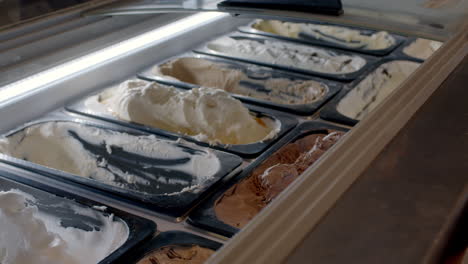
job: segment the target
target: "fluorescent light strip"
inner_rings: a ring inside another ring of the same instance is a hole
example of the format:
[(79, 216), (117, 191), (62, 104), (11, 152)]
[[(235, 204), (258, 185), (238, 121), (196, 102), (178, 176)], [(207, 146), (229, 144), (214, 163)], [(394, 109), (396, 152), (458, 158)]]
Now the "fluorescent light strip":
[(227, 15), (223, 13), (209, 12), (211, 13), (199, 13), (177, 21), (148, 32), (111, 46), (77, 59), (68, 62), (2, 87), (0, 87), (0, 104), (6, 101), (36, 90), (46, 85), (77, 73), (88, 68), (95, 66), (109, 60), (123, 55), (131, 51), (143, 48), (169, 37), (191, 30), (209, 22), (219, 19)]

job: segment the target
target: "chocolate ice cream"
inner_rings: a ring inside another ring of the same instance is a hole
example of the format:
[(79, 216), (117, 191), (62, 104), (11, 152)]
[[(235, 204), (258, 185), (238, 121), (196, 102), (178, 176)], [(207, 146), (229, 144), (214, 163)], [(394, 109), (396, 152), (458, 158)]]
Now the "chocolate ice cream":
[(259, 212), (288, 186), (292, 182), (317, 160), (343, 136), (344, 132), (333, 131), (327, 134), (311, 134), (285, 146), (272, 155), (253, 171), (248, 177), (225, 192), (215, 203), (215, 211), (217, 218), (229, 225), (239, 228), (244, 226)]
[(214, 252), (213, 250), (196, 245), (188, 246), (175, 245), (163, 247), (153, 252), (140, 260), (137, 264), (200, 264), (205, 262)]

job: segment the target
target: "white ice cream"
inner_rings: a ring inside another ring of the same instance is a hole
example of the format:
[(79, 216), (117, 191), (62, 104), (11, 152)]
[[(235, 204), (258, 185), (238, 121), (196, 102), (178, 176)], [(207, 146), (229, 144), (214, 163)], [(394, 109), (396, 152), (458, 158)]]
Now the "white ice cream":
[[(48, 122), (31, 126), (6, 138), (0, 138), (0, 153), (26, 160), (52, 168), (120, 187), (127, 187), (134, 183), (146, 185), (156, 182), (163, 184), (169, 184), (173, 182), (178, 182), (187, 186), (196, 186), (211, 178), (220, 169), (220, 163), (216, 155), (208, 150), (201, 150), (192, 155), (173, 142), (158, 139), (154, 136), (136, 136), (79, 124), (71, 122)], [(118, 167), (125, 161), (119, 160), (109, 161), (116, 155), (110, 155), (118, 150), (148, 158), (148, 160), (140, 159), (126, 167)], [(175, 177), (171, 178), (171, 170), (173, 175), (177, 172), (182, 172), (193, 177), (190, 181), (184, 181)], [(157, 175), (153, 172), (155, 168), (168, 172)], [(158, 163), (155, 159), (169, 161), (165, 164)], [(175, 160), (185, 160), (176, 164), (169, 163)], [(192, 144), (186, 145), (191, 148), (198, 149)], [(98, 147), (93, 149), (89, 144)]]
[(406, 55), (424, 60), (429, 58), (434, 52), (440, 48), (443, 44), (442, 42), (431, 40), (418, 38), (409, 45), (403, 49), (403, 51)]
[(249, 111), (241, 102), (222, 90), (210, 88), (198, 88), (186, 91), (160, 84), (136, 80), (123, 82), (118, 88), (112, 88), (88, 99), (85, 104), (91, 109), (98, 112), (109, 112), (121, 119), (150, 126), (169, 131), (192, 136), (200, 140), (212, 143), (235, 144), (247, 144), (262, 141), (273, 137), (278, 133), (280, 126), (277, 122), (267, 118), (258, 118), (252, 115)]
[(0, 263), (5, 264), (96, 264), (118, 248), (125, 242), (129, 234), (128, 227), (122, 221), (114, 221), (112, 216), (106, 217), (91, 210), (85, 213), (100, 220), (103, 224), (101, 230), (87, 231), (76, 228), (61, 226), (60, 219), (40, 212), (36, 206), (30, 204), (34, 198), (18, 190), (11, 190), (7, 192), (0, 192)]
[[(323, 83), (311, 80), (292, 80), (284, 78), (269, 78), (263, 74), (259, 73), (260, 76), (255, 76), (258, 78), (251, 78), (239, 69), (234, 69), (231, 65), (193, 57), (184, 57), (175, 59), (153, 68), (153, 74), (157, 76), (207, 87), (222, 89), (228, 92), (265, 100), (282, 104), (301, 104), (312, 103), (323, 98), (328, 93), (328, 87)], [(249, 71), (254, 73), (259, 72), (259, 68), (255, 66), (250, 66)], [(251, 86), (257, 86), (262, 88), (262, 90), (257, 90)]]
[(309, 46), (290, 43), (283, 41), (272, 41), (266, 40), (262, 42), (245, 39), (240, 39), (236, 40), (229, 37), (223, 37), (207, 44), (208, 49), (223, 55), (258, 61), (260, 62), (291, 67), (311, 71), (334, 74), (340, 74), (351, 73), (360, 70), (366, 63), (365, 59), (359, 56), (353, 55), (344, 55), (336, 54), (335, 52)]
[(418, 63), (407, 61), (393, 61), (381, 65), (364, 79), (355, 87), (338, 103), (337, 108), (338, 112), (350, 118), (360, 120), (377, 106), (390, 94), (413, 72), (421, 65)]
[(339, 26), (313, 24), (297, 23), (285, 22), (274, 20), (258, 20), (253, 26), (255, 29), (266, 32), (292, 38), (300, 38), (302, 33), (324, 41), (342, 45), (351, 48), (360, 48), (368, 50), (380, 50), (388, 48), (395, 44), (396, 42), (395, 38), (383, 30), (369, 35), (365, 34), (358, 30)]

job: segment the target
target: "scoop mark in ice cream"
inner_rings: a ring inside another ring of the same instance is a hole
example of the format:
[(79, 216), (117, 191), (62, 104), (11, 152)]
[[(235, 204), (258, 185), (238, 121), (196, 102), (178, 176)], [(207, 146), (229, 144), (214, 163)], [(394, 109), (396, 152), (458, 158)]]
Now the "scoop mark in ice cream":
[(418, 63), (407, 61), (393, 61), (380, 65), (375, 71), (371, 73), (347, 94), (337, 105), (337, 111), (346, 116), (353, 119), (360, 120), (363, 118), (376, 107), (386, 98), (410, 75), (421, 65)]
[(5, 264), (31, 263), (38, 264), (81, 264), (97, 263), (117, 249), (128, 239), (128, 228), (123, 222), (114, 220), (112, 216), (106, 217), (96, 213), (90, 209), (85, 213), (98, 218), (103, 224), (100, 230), (85, 231), (77, 228), (69, 227), (62, 227), (60, 219), (40, 212), (36, 206), (31, 204), (36, 200), (31, 196), (18, 190), (11, 190), (6, 192), (0, 191), (0, 263)]
[(191, 144), (186, 145), (158, 139), (154, 136), (137, 136), (80, 124), (72, 122), (48, 122), (30, 126), (5, 138), (0, 138), (0, 152), (17, 158), (27, 160), (45, 166), (120, 187), (139, 190), (138, 185), (158, 184), (162, 190), (171, 190), (175, 192), (187, 191), (196, 187), (212, 177), (219, 170), (220, 164), (218, 158), (208, 150), (202, 150)]
[(407, 55), (424, 60), (429, 58), (432, 54), (440, 48), (443, 44), (442, 42), (431, 40), (418, 38), (409, 45), (403, 49), (403, 52)]
[(345, 134), (342, 132), (335, 131), (328, 134), (311, 134), (288, 144), (272, 155), (254, 170), (249, 176), (226, 191), (215, 203), (214, 211), (218, 219), (229, 225), (239, 228), (243, 227), (269, 203), (276, 197), (307, 169), (311, 166), (330, 148)]
[(303, 45), (295, 44), (284, 41), (274, 41), (266, 40), (258, 41), (247, 39), (236, 39), (228, 37), (223, 37), (207, 44), (208, 49), (220, 54), (276, 65), (280, 65), (291, 68), (298, 68), (303, 70), (334, 74), (343, 74), (355, 72), (359, 70), (366, 64), (366, 60), (359, 56), (355, 55), (350, 55), (338, 54), (329, 50)]
[(311, 80), (293, 80), (286, 78), (272, 78), (271, 74), (261, 71), (259, 67), (249, 66), (248, 73), (245, 73), (234, 66), (224, 63), (212, 61), (200, 58), (190, 57), (184, 57), (169, 61), (159, 66), (154, 67), (153, 74), (162, 77), (206, 87), (210, 87), (222, 89), (228, 92), (265, 100), (282, 104), (301, 104), (312, 103), (321, 99), (325, 96), (328, 91), (328, 87), (323, 83)]
[(259, 20), (251, 26), (258, 30), (282, 36), (294, 38), (302, 38), (306, 39), (311, 37), (317, 39), (337, 44), (351, 48), (358, 48), (368, 50), (382, 50), (390, 47), (396, 43), (396, 39), (385, 31), (381, 31), (370, 34), (365, 34), (359, 30), (338, 26), (329, 25), (311, 24), (285, 22), (274, 20)]
[(238, 100), (234, 98), (224, 91), (218, 89), (202, 87), (184, 91), (171, 86), (136, 80), (131, 80), (123, 83), (117, 88), (113, 88), (106, 90), (101, 93), (86, 100), (86, 105), (94, 111), (103, 113), (109, 112), (121, 119), (193, 137), (199, 140), (211, 143), (234, 144), (247, 144), (263, 141), (274, 137), (280, 130), (279, 122), (266, 117), (258, 119)]
[(184, 245), (172, 245), (163, 247), (151, 253), (150, 253), (136, 264), (201, 264), (205, 262), (214, 252), (213, 250), (195, 245), (188, 246)]

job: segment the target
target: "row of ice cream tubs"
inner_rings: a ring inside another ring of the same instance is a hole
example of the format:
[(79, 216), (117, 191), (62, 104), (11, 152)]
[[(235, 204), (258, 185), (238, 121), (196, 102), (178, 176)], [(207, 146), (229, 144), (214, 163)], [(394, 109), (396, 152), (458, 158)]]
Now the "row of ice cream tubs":
[[(185, 51), (137, 74), (133, 79), (100, 90), (64, 107), (5, 133), (0, 139), (0, 213), (5, 240), (1, 242), (13, 246), (0, 254), (4, 263), (70, 263), (202, 263), (222, 244), (199, 236), (178, 231), (158, 232), (154, 222), (89, 200), (46, 184), (48, 180), (61, 183), (72, 188), (101, 193), (117, 203), (122, 202), (175, 219), (185, 221), (194, 227), (229, 238), (243, 227), (329, 149), (345, 135), (349, 128), (371, 111), (408, 77), (440, 43), (372, 31), (321, 24), (306, 24), (258, 20), (234, 32), (210, 41), (192, 51)], [(336, 123), (322, 122), (319, 117)], [(18, 241), (29, 241), (20, 246)]]
[[(35, 249), (36, 245), (26, 245), (5, 258), (5, 263), (18, 263), (31, 260), (38, 255), (43, 255), (44, 263), (63, 261), (58, 263), (138, 263), (152, 263), (151, 259), (162, 261), (167, 258), (195, 261), (208, 258), (221, 244), (192, 234), (180, 232), (162, 232), (150, 240), (156, 230), (153, 222), (71, 194), (64, 190), (51, 187), (46, 183), (51, 180), (60, 182), (69, 188), (82, 189), (99, 192), (117, 203), (130, 204), (174, 217), (188, 214), (187, 222), (204, 230), (229, 237), (239, 230), (307, 168), (320, 158), (323, 153), (342, 137), (347, 129), (314, 121), (304, 122), (275, 143), (271, 148), (241, 170), (235, 171), (243, 160), (235, 155), (199, 146), (188, 142), (178, 141), (107, 123), (69, 116), (65, 113), (54, 113), (10, 133), (1, 143), (2, 151), (15, 151), (1, 156), (0, 175), (1, 186), (0, 197), (6, 227), (14, 231), (5, 233), (6, 243), (17, 246), (16, 241), (37, 239), (50, 242), (47, 247)], [(211, 192), (215, 192), (210, 198), (197, 206)]]

